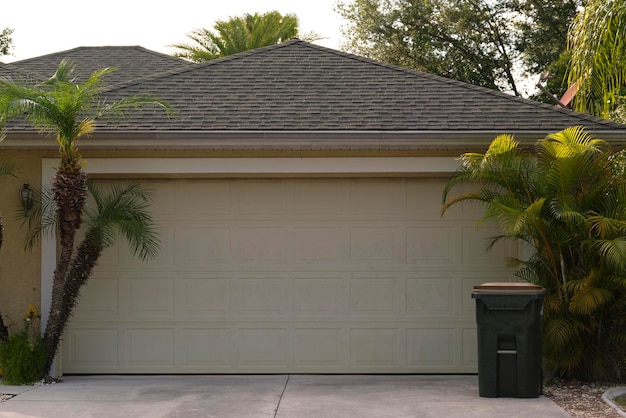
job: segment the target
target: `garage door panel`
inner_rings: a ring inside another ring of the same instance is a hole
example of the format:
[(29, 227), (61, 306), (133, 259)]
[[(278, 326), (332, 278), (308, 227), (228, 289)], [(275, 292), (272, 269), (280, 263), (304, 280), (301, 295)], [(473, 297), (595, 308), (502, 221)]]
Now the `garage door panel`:
[(67, 362), (73, 367), (77, 369), (83, 368), (105, 370), (117, 370), (120, 365), (118, 354), (118, 333), (120, 331), (116, 328), (101, 328), (93, 326), (88, 328), (75, 327), (65, 334), (64, 347)]
[(429, 369), (454, 368), (456, 361), (455, 348), (458, 344), (455, 337), (456, 331), (453, 327), (448, 328), (413, 328), (407, 329), (407, 366), (415, 368), (418, 367)]
[(237, 213), (244, 215), (265, 215), (272, 218), (276, 218), (287, 213), (292, 188), (291, 184), (277, 179), (275, 180), (240, 180), (238, 186), (238, 200), (236, 206)]
[(80, 302), (74, 310), (74, 315), (97, 320), (116, 320), (119, 314), (119, 280), (117, 276), (99, 275), (94, 275), (81, 290), (80, 295)]
[[(441, 222), (441, 200), (444, 182), (440, 179), (407, 179), (406, 190), (407, 190), (406, 199), (406, 210), (408, 214), (416, 219)], [(449, 221), (463, 219), (460, 208), (452, 207), (445, 215), (445, 220)]]
[(294, 359), (296, 370), (307, 372), (322, 371), (330, 369), (341, 368), (349, 357), (348, 349), (349, 345), (345, 330), (340, 328), (298, 328), (294, 330), (294, 350), (295, 354)]
[(455, 247), (455, 229), (451, 227), (443, 227), (410, 227), (406, 229), (406, 248), (407, 262), (412, 264), (427, 265), (452, 265), (458, 262)]
[(440, 200), (445, 180), (389, 178), (360, 179), (346, 178), (188, 179), (152, 180), (143, 183), (156, 190), (155, 216), (162, 244), (158, 259), (142, 263), (131, 256), (125, 244), (108, 250), (84, 291), (62, 343), (64, 373), (438, 373), (476, 373), (475, 302), (471, 297), (473, 286), (485, 282), (511, 279), (502, 257), (519, 254), (519, 246), (504, 242), (485, 255), (486, 238), (497, 232), (492, 227), (477, 229), (476, 217), (460, 213), (440, 218)]
[(394, 317), (403, 311), (404, 306), (401, 293), (400, 281), (398, 277), (355, 277), (350, 280), (350, 315), (353, 317), (365, 316), (370, 317)]
[[(167, 217), (171, 218), (173, 216), (177, 214), (177, 204), (180, 200), (177, 193), (178, 187), (174, 182), (167, 180), (142, 180), (142, 186), (151, 192), (152, 200), (150, 207), (151, 213), (156, 217), (164, 218)], [(127, 184), (130, 182), (122, 182)]]
[(238, 329), (234, 346), (233, 348), (235, 353), (238, 368), (246, 370), (252, 370), (257, 372), (274, 370), (275, 371), (283, 371), (288, 370), (290, 365), (288, 353), (292, 352), (291, 339), (288, 335), (288, 330), (284, 328), (264, 328), (257, 327), (253, 328), (248, 328)]
[(347, 238), (347, 229), (338, 225), (336, 226), (311, 226), (304, 228), (297, 228), (293, 230), (294, 242), (293, 248), (294, 254), (294, 262), (297, 264), (333, 264), (338, 265), (344, 262), (348, 255)]
[(336, 179), (328, 179), (324, 180), (317, 179), (313, 180), (299, 180), (295, 182), (294, 199), (294, 214), (297, 216), (305, 215), (316, 218), (316, 215), (325, 219), (330, 215), (338, 216), (343, 214), (348, 213), (348, 201), (346, 194), (346, 183)]
[(151, 277), (131, 277), (126, 280), (126, 313), (129, 319), (147, 318), (158, 319), (174, 318), (174, 291), (175, 281), (174, 277), (163, 277), (159, 278)]
[(400, 370), (404, 365), (404, 360), (401, 354), (401, 330), (396, 328), (354, 328), (350, 330), (350, 351), (351, 367), (353, 371), (364, 370)]
[(213, 319), (223, 319), (231, 315), (231, 278), (227, 277), (182, 277), (178, 282), (176, 294), (176, 310), (179, 316), (188, 318)]
[(289, 232), (286, 228), (276, 227), (266, 227), (262, 228), (254, 227), (240, 227), (233, 231), (234, 240), (233, 245), (233, 249), (237, 262), (244, 264), (284, 265), (288, 263), (289, 245)]
[(456, 300), (456, 280), (448, 277), (408, 277), (406, 280), (406, 292), (407, 316), (411, 317), (430, 318), (444, 317), (453, 318), (457, 315)]
[(379, 226), (375, 224), (369, 227), (363, 226), (353, 227), (350, 231), (350, 248), (351, 260), (354, 264), (389, 263), (399, 264), (403, 262), (405, 258), (404, 249), (404, 230), (394, 225), (388, 226)]
[(230, 264), (231, 260), (231, 232), (230, 228), (217, 227), (189, 224), (177, 228), (176, 233), (176, 259), (180, 261), (176, 264), (180, 264), (189, 267), (196, 266), (204, 269), (208, 263)]
[(174, 348), (175, 334), (173, 328), (158, 329), (152, 328), (146, 329), (136, 328), (126, 329), (126, 364), (130, 369), (141, 370), (150, 370), (155, 368), (172, 369), (174, 365)]
[(233, 308), (233, 315), (237, 317), (246, 317), (273, 318), (280, 319), (289, 314), (288, 287), (288, 280), (282, 277), (269, 276), (267, 277), (243, 277), (239, 278), (233, 282), (232, 304)]
[(478, 368), (478, 361), (477, 338), (477, 332), (475, 327), (468, 327), (461, 330), (462, 334), (463, 350), (461, 354), (462, 366), (469, 369)]
[(337, 319), (345, 317), (348, 304), (348, 292), (345, 286), (346, 280), (340, 277), (321, 277), (296, 277), (293, 281), (294, 292), (293, 303), (293, 312), (294, 316), (305, 318), (310, 317), (314, 318), (327, 317)]
[(183, 183), (178, 187), (179, 205), (178, 213), (189, 219), (189, 217), (204, 219), (204, 215), (219, 216), (230, 215), (232, 208), (232, 188), (231, 181), (225, 180), (192, 179)]
[(396, 179), (372, 179), (368, 180), (358, 179), (350, 183), (350, 214), (353, 216), (366, 215), (374, 219), (383, 217), (387, 220), (390, 214), (403, 215), (405, 212), (406, 201), (405, 186), (404, 181), (399, 181)]
[(226, 372), (232, 370), (231, 347), (231, 343), (232, 339), (231, 330), (226, 328), (206, 328), (185, 328), (180, 330), (177, 340), (176, 359), (176, 366), (191, 372), (195, 372), (207, 369)]
[[(105, 249), (104, 249), (98, 261), (98, 266), (103, 269), (110, 270), (116, 266), (120, 265), (120, 246), (121, 245), (117, 244)], [(124, 244), (124, 250), (127, 250), (127, 246)]]

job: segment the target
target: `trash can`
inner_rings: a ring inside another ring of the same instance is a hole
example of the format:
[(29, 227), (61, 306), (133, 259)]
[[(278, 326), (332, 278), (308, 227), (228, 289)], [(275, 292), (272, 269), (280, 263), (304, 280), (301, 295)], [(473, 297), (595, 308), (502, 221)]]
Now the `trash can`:
[(543, 384), (542, 367), (541, 328), (542, 302), (545, 290), (539, 286), (528, 283), (486, 283), (475, 287), (471, 297), (476, 299), (476, 311), (478, 355), (479, 396), (484, 397), (504, 397), (531, 398), (540, 396)]

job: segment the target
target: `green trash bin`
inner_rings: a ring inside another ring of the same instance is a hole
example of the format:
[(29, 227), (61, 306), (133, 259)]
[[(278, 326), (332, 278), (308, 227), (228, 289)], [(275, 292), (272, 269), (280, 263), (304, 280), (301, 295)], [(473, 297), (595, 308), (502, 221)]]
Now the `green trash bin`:
[(504, 397), (531, 398), (540, 396), (543, 384), (542, 367), (541, 328), (542, 302), (545, 290), (539, 286), (528, 283), (486, 283), (475, 287), (471, 297), (476, 299), (476, 311), (478, 355), (479, 396), (484, 397)]

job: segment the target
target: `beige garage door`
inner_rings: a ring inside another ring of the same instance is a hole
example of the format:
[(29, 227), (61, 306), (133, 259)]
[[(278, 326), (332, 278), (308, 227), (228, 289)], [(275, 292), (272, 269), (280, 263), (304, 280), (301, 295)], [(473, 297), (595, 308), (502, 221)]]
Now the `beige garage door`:
[(131, 258), (122, 246), (108, 250), (83, 293), (62, 345), (62, 366), (64, 373), (446, 373), (476, 372), (476, 335), (472, 289), (475, 284), (511, 277), (502, 260), (517, 253), (516, 246), (502, 246), (485, 253), (485, 239), (495, 231), (476, 227), (477, 212), (459, 208), (440, 218), (442, 180), (422, 179), (212, 179), (154, 180), (142, 182), (158, 192), (153, 212), (159, 223), (162, 245), (159, 258), (146, 264)]

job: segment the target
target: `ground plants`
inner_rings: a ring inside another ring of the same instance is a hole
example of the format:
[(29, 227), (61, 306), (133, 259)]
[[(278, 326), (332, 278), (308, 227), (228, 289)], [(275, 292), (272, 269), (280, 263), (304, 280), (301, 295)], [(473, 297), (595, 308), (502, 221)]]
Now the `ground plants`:
[(38, 320), (40, 317), (36, 308), (33, 304), (29, 304), (27, 311), (23, 316), (23, 322), (22, 327), (0, 343), (0, 370), (2, 370), (2, 383), (8, 385), (19, 385), (35, 383), (41, 379), (41, 370), (45, 363), (46, 358), (45, 345), (42, 337), (39, 331), (39, 325)]
[(484, 220), (495, 221), (502, 233), (492, 238), (490, 245), (502, 240), (516, 240), (524, 242), (532, 250), (528, 256), (508, 261), (519, 267), (517, 275), (522, 279), (545, 287), (543, 326), (544, 366), (548, 374), (583, 380), (621, 379), (620, 365), (626, 354), (626, 179), (623, 153), (614, 153), (606, 141), (594, 138), (579, 127), (571, 127), (538, 141), (534, 147), (524, 147), (510, 135), (501, 135), (494, 139), (485, 153), (466, 153), (460, 159), (460, 167), (445, 187), (442, 214), (453, 205), (475, 202), (485, 205)]

